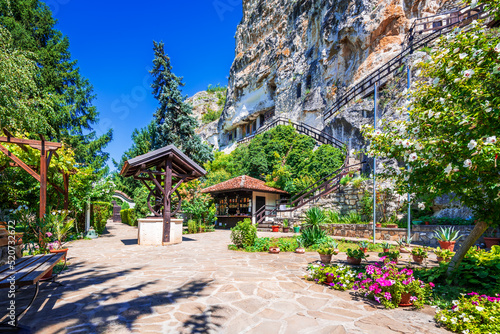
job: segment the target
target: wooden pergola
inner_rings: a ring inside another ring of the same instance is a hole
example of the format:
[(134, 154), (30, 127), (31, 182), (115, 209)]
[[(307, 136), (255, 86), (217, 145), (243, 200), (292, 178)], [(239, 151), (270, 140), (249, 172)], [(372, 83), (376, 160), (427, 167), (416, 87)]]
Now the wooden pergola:
[[(150, 192), (147, 201), (150, 210), (156, 217), (163, 217), (163, 234), (162, 239), (163, 243), (170, 243), (170, 227), (171, 217), (175, 215), (179, 210), (181, 206), (181, 198), (177, 190), (181, 184), (198, 178), (205, 175), (206, 171), (183, 153), (176, 146), (170, 145), (126, 161), (120, 173), (123, 177), (131, 177), (142, 182)], [(171, 212), (172, 195), (176, 193), (179, 199), (177, 207), (175, 211)], [(154, 197), (154, 204), (151, 206), (151, 198)], [(141, 176), (141, 174), (146, 174), (146, 176)]]
[[(67, 210), (69, 205), (69, 173), (65, 172), (61, 172), (63, 176), (63, 189), (47, 180), (47, 174), (51, 159), (53, 155), (57, 155), (56, 151), (63, 146), (59, 143), (46, 141), (43, 135), (39, 135), (41, 140), (22, 139), (14, 137), (7, 129), (2, 129), (6, 137), (0, 136), (0, 150), (10, 158), (13, 162), (5, 167), (20, 167), (26, 171), (40, 183), (40, 207), (39, 214), (40, 218), (43, 218), (46, 212), (47, 194), (47, 184), (49, 184), (64, 196), (64, 209)], [(2, 143), (9, 144), (16, 144), (23, 150), (27, 152), (28, 151), (27, 146), (40, 151), (40, 163), (39, 172), (37, 173), (35, 166), (29, 166), (6, 148)]]

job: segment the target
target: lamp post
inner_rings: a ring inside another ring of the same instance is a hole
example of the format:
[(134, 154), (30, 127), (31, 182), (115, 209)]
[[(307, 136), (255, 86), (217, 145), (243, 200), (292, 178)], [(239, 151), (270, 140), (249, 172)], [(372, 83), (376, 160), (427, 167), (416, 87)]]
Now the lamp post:
[[(375, 245), (376, 235), (376, 182), (376, 158), (374, 155), (373, 160), (373, 242)], [(377, 97), (378, 89), (378, 85), (377, 81), (374, 85), (374, 131), (376, 131), (377, 125)]]

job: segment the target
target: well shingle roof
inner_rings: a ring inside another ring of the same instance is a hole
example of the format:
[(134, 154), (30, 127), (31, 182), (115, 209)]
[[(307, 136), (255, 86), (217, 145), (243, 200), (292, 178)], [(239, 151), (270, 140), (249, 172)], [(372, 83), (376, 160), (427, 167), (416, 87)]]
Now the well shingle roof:
[(229, 191), (236, 190), (247, 190), (265, 192), (271, 193), (288, 194), (287, 192), (276, 188), (271, 187), (266, 185), (264, 181), (259, 180), (246, 175), (243, 175), (212, 186), (206, 188), (201, 191), (204, 193), (213, 193)]

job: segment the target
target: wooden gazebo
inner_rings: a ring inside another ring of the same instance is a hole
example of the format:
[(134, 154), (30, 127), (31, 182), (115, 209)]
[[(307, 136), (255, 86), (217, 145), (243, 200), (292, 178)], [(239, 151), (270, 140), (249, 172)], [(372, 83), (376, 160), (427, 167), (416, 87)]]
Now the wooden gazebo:
[[(170, 145), (126, 161), (120, 173), (123, 177), (133, 177), (141, 182), (147, 187), (150, 192), (147, 200), (150, 211), (157, 217), (163, 217), (163, 232), (162, 239), (164, 244), (170, 243), (170, 228), (171, 218), (179, 211), (181, 204), (181, 198), (177, 190), (181, 184), (198, 178), (205, 175), (206, 171), (183, 153), (176, 146)], [(179, 199), (177, 207), (173, 213), (171, 209), (172, 195), (176, 193)], [(153, 205), (150, 201), (154, 198)]]

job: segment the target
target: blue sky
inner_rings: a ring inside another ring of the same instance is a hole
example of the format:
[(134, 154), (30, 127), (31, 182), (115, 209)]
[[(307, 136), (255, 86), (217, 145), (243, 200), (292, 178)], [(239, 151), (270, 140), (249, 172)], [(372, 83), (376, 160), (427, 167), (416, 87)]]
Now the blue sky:
[[(114, 128), (114, 139), (107, 149), (115, 160), (119, 161), (123, 152), (131, 146), (131, 132), (149, 123), (157, 105), (156, 100), (152, 97), (150, 85), (151, 80), (148, 71), (152, 66), (153, 54), (153, 40), (165, 42), (165, 51), (171, 58), (174, 74), (184, 77), (183, 93), (190, 96), (201, 90), (205, 90), (209, 84), (218, 84), (227, 85), (227, 79), (234, 55), (236, 28), (242, 17), (242, 9), (241, 0), (197, 0), (193, 1), (149, 0), (136, 1), (128, 0), (46, 0), (58, 22), (57, 27), (63, 34), (69, 37), (72, 58), (78, 61), (81, 72), (91, 83), (97, 96), (94, 103), (100, 113), (100, 122), (95, 128), (100, 135), (110, 128)], [(107, 163), (112, 166), (111, 160)]]

